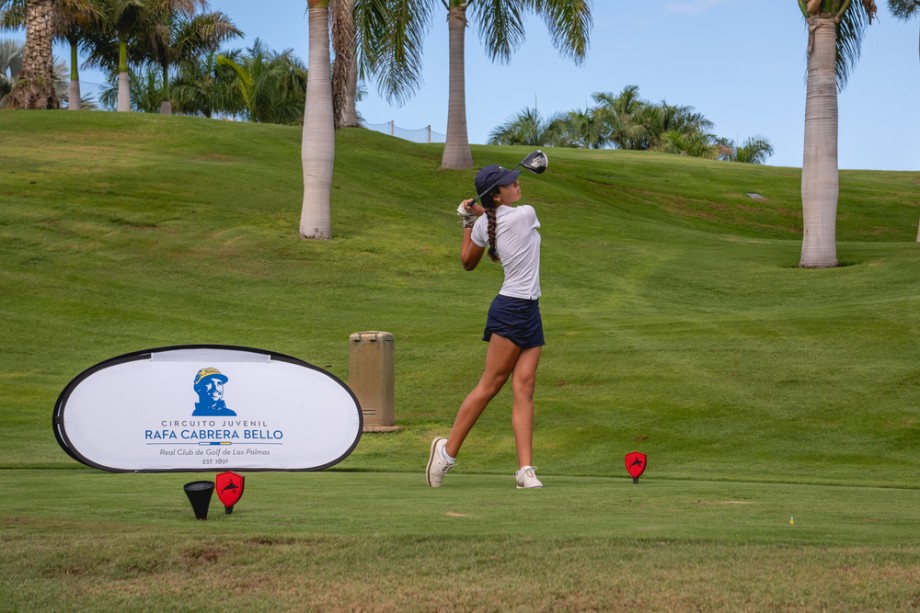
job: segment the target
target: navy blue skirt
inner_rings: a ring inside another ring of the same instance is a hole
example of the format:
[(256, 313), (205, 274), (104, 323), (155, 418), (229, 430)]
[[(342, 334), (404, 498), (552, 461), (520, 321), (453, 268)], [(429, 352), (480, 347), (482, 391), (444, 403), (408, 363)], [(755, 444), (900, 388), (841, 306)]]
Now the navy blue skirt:
[(483, 340), (489, 341), (493, 333), (509, 339), (516, 345), (522, 349), (545, 345), (542, 321), (538, 300), (528, 300), (498, 295), (492, 302), (489, 309)]

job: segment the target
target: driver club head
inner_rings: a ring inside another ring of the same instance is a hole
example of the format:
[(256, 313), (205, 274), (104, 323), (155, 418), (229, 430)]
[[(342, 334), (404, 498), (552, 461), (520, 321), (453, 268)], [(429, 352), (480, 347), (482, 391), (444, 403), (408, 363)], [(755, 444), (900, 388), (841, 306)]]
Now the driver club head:
[(519, 165), (527, 170), (536, 174), (541, 174), (548, 168), (548, 157), (542, 150), (536, 150), (524, 158)]

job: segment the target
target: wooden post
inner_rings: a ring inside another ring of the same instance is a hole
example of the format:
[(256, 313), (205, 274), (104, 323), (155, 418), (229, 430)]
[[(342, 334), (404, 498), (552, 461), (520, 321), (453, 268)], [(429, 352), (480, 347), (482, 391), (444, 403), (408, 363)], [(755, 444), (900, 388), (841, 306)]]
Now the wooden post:
[(360, 403), (364, 421), (364, 431), (386, 431), (400, 429), (395, 426), (394, 403), (394, 336), (389, 332), (371, 331), (354, 333), (350, 336), (349, 385)]

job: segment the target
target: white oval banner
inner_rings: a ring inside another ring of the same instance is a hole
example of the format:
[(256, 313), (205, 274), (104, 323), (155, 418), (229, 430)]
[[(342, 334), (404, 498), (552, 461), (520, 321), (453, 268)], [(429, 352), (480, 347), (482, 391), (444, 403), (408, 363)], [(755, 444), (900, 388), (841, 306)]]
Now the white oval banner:
[(340, 462), (354, 450), (362, 433), (362, 415), (359, 403), (349, 388), (334, 375), (295, 358), (257, 349), (207, 345), (152, 349), (112, 358), (83, 372), (67, 385), (56, 403), (53, 422), (57, 440), (68, 454), (87, 465), (112, 472), (242, 470), (320, 470)]

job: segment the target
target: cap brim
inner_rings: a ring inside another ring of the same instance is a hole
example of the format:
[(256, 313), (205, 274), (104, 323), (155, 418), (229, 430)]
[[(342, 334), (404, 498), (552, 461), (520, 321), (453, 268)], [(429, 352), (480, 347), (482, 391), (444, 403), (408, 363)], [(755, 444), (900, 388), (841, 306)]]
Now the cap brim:
[(211, 374), (207, 375), (196, 382), (196, 385), (208, 379), (217, 379), (224, 383), (228, 382), (228, 376), (221, 374)]
[(496, 184), (500, 186), (507, 186), (513, 183), (518, 177), (522, 172), (519, 170), (511, 170), (513, 171), (508, 171), (506, 175), (501, 178)]

